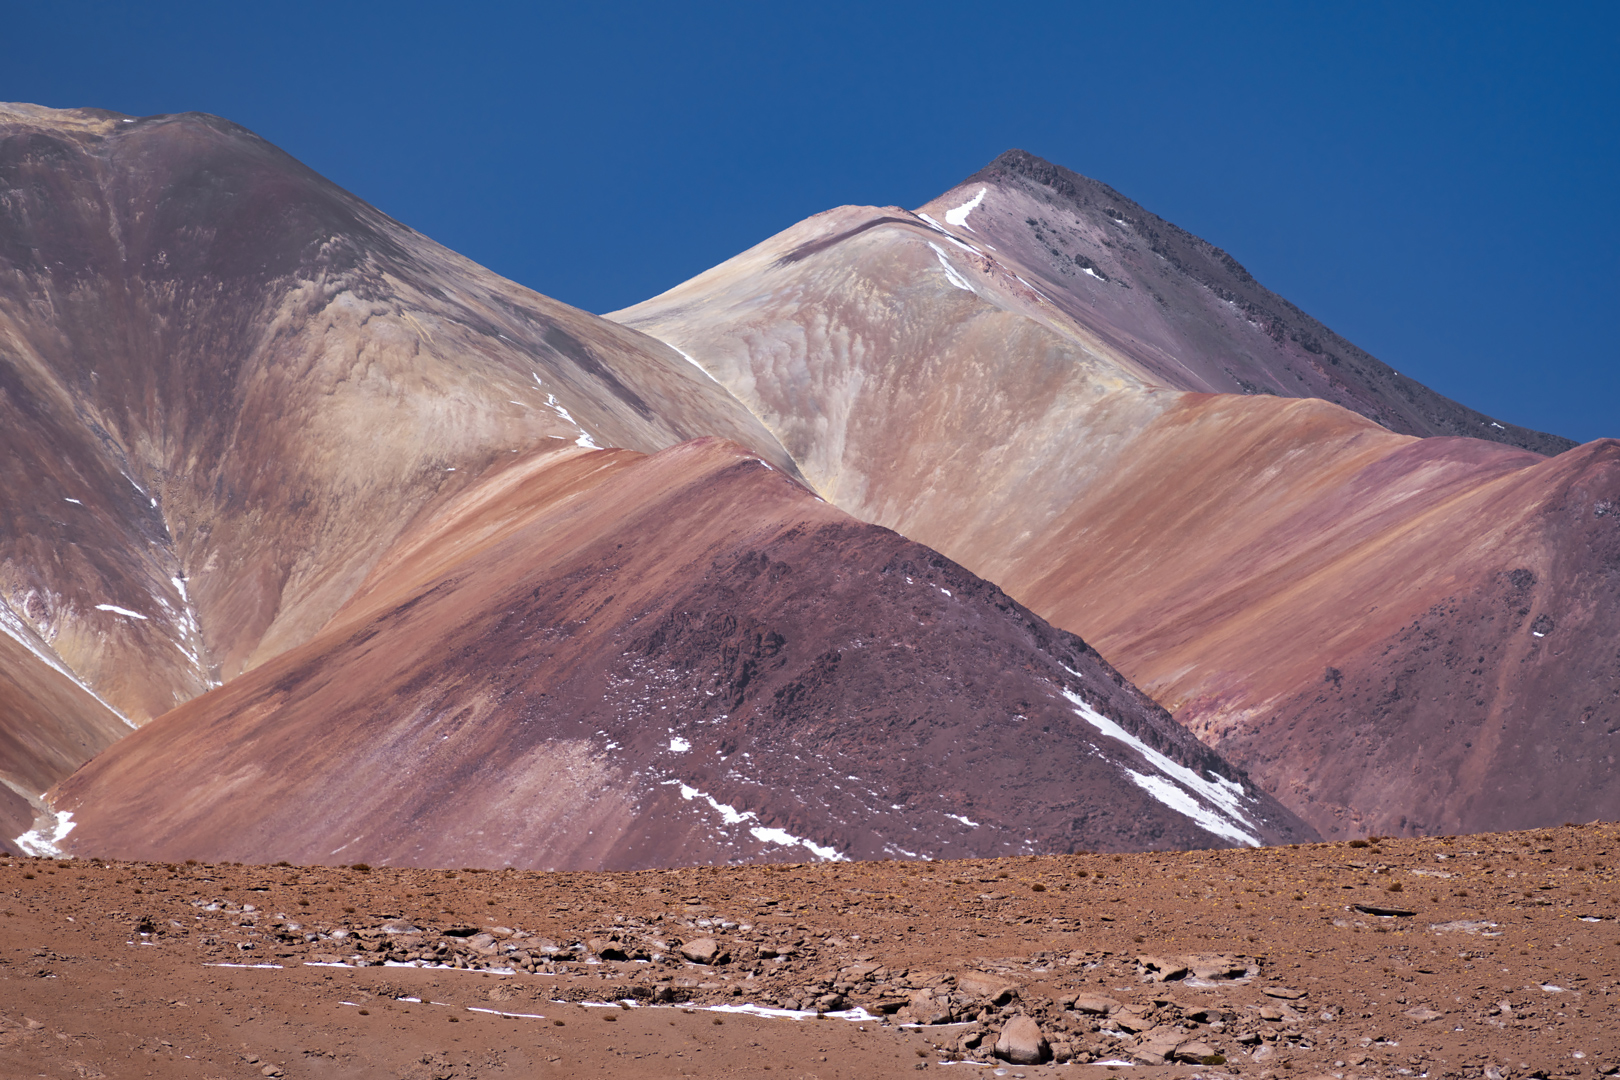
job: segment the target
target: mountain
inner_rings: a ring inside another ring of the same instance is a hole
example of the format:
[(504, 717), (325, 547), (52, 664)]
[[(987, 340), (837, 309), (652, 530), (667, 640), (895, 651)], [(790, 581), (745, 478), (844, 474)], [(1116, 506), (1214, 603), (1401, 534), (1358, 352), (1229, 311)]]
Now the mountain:
[(681, 347), (738, 396), (777, 436), (815, 490), (846, 511), (933, 547), (1096, 646), (1119, 670), (1326, 836), (1487, 830), (1620, 816), (1612, 740), (1620, 729), (1620, 511), (1619, 443), (1605, 439), (1546, 458), (1569, 443), (1484, 418), (1400, 378), (1255, 284), (1229, 259), (1093, 182), (1016, 152), (914, 213), (897, 208), (844, 207), (815, 216), (678, 287), (610, 317)]
[(1572, 440), (1508, 424), (1474, 411), (1397, 372), (1258, 283), (1231, 255), (1149, 212), (1106, 185), (1017, 149), (1003, 154), (957, 188), (918, 210), (933, 221), (978, 198), (965, 232), (1018, 264), (1045, 298), (1139, 364), (1163, 386), (1192, 391), (1320, 398), (1348, 408), (1395, 432), (1421, 436), (1468, 436), (1552, 454), (1574, 447)]
[(888, 530), (856, 522), (738, 445), (712, 439), (681, 444), (651, 457), (623, 450), (543, 450), (511, 462), (412, 527), (319, 635), (165, 715), (105, 751), (50, 793), (52, 805), (76, 823), (62, 848), (105, 857), (626, 870), (680, 864), (993, 855), (1295, 842), (1315, 834), (1199, 743), (1073, 635), (1057, 630), (949, 560)]
[(652, 452), (702, 434), (734, 438), (789, 472), (789, 457), (733, 397), (668, 346), (505, 281), (382, 214), (239, 126), (201, 114), (137, 118), (101, 111), (0, 105), (0, 456), (0, 625), (13, 626), (29, 648), (0, 650), (0, 680), (56, 680), (39, 665), (69, 673), (93, 694), (68, 708), (42, 703), (0, 717), (0, 740), (24, 729), (48, 750), (0, 754), (0, 777), (37, 794), (122, 729), (94, 699), (138, 725), (308, 639), (333, 615), (412, 519), (464, 491), (485, 471), (540, 444), (614, 445)]

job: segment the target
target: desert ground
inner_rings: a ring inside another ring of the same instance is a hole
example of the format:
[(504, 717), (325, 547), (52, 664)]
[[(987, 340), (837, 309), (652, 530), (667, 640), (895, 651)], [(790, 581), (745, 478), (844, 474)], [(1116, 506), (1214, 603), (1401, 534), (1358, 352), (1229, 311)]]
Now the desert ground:
[(1248, 849), (927, 862), (851, 862), (592, 873), (184, 864), (14, 858), (0, 862), (0, 1074), (9, 1077), (404, 1077), (697, 1076), (874, 1077), (929, 1070), (998, 1076), (1309, 1077), (1576, 1077), (1620, 1072), (1620, 947), (1615, 872), (1620, 826), (1599, 823), (1540, 831)]

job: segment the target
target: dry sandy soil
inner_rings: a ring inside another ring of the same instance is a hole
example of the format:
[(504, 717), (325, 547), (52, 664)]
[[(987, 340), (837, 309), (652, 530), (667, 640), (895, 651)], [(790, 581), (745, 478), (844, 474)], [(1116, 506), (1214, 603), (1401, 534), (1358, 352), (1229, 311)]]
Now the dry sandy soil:
[[(1597, 824), (1535, 832), (1174, 853), (684, 869), (598, 874), (14, 860), (0, 862), (0, 1075), (8, 1077), (383, 1077), (708, 1076), (865, 1077), (942, 1070), (951, 1075), (1100, 1077), (1108, 1071), (1174, 1077), (1588, 1077), (1620, 1072), (1620, 951), (1615, 917), (1620, 825)], [(1029, 1066), (990, 1057), (998, 1036), (1022, 1014), (1040, 1026), (1046, 1062)], [(797, 1018), (734, 1011), (745, 1005), (801, 1010)]]

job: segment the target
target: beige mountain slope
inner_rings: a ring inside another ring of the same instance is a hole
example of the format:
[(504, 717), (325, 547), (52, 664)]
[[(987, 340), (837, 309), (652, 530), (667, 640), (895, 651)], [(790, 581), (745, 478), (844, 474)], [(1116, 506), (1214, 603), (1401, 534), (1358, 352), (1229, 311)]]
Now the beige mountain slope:
[[(1404, 393), (1349, 350), (1320, 371), (1282, 351), (1259, 357), (1261, 340), (1167, 300), (1210, 291), (1185, 265), (1136, 250), (1125, 267), (1096, 260), (1066, 283), (1021, 257), (1004, 233), (1027, 218), (1037, 181), (982, 177), (917, 212), (850, 206), (816, 216), (657, 298), (610, 316), (689, 352), (765, 421), (819, 492), (859, 518), (888, 526), (944, 552), (1097, 647), (1114, 665), (1326, 835), (1500, 828), (1620, 815), (1620, 786), (1613, 783), (1620, 695), (1620, 445), (1608, 439), (1550, 458), (1494, 441), (1397, 434), (1350, 410), (1317, 398), (1189, 392), (1231, 379), (1356, 370), (1324, 390), (1410, 428), (1467, 425), (1434, 394), (1416, 414), (1396, 408)], [(1483, 430), (1551, 450), (1564, 442), (1480, 420)], [(1089, 307), (1070, 294), (1096, 285), (1122, 295)], [(1163, 305), (1151, 297), (1142, 277), (1164, 276)], [(1062, 203), (1063, 190), (1046, 187), (1047, 204)]]
[[(0, 104), (0, 457), (0, 602), (40, 651), (137, 725), (311, 637), (361, 584), (380, 555), (414, 518), (462, 492), (490, 467), (548, 441), (655, 451), (694, 436), (718, 435), (739, 441), (787, 471), (794, 467), (772, 437), (722, 388), (668, 346), (510, 283), (390, 219), (237, 125), (199, 114), (134, 118), (101, 111)], [(0, 736), (92, 749), (105, 741), (107, 717), (69, 719), (52, 734), (44, 714), (5, 711)], [(36, 764), (0, 755), (0, 775), (39, 790)], [(26, 681), (33, 659), (9, 648), (0, 677)], [(84, 759), (49, 752), (51, 780)], [(87, 741), (72, 733), (88, 723), (103, 733)]]

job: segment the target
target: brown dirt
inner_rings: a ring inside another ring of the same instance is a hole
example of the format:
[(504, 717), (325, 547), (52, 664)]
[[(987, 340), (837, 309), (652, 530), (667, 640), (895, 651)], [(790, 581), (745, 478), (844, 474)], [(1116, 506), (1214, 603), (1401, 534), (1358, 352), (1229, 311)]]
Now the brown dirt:
[[(10, 1076), (336, 1077), (673, 1076), (890, 1077), (985, 1052), (960, 1049), (970, 1032), (989, 1045), (1015, 1015), (1030, 1015), (1069, 1065), (1003, 1066), (1011, 1076), (1104, 1075), (1091, 1059), (1139, 1062), (1115, 1071), (1164, 1076), (1314, 1077), (1591, 1077), (1620, 1070), (1615, 859), (1620, 827), (1606, 824), (1538, 832), (1253, 850), (572, 874), (4, 860), (0, 870), (0, 1074)], [(863, 1006), (879, 1018), (865, 1021), (767, 1019), (712, 1011), (740, 1003)], [(1223, 956), (1229, 976), (1154, 978), (1189, 954)], [(1155, 1054), (1198, 1041), (1223, 1064), (1154, 1064)], [(712, 935), (726, 961), (703, 966), (679, 960), (679, 949)], [(469, 970), (380, 965), (427, 952)], [(1414, 911), (1385, 918), (1355, 910), (1356, 904)], [(907, 1018), (963, 1021), (904, 1028)], [(634, 1008), (587, 1007), (625, 998)]]

